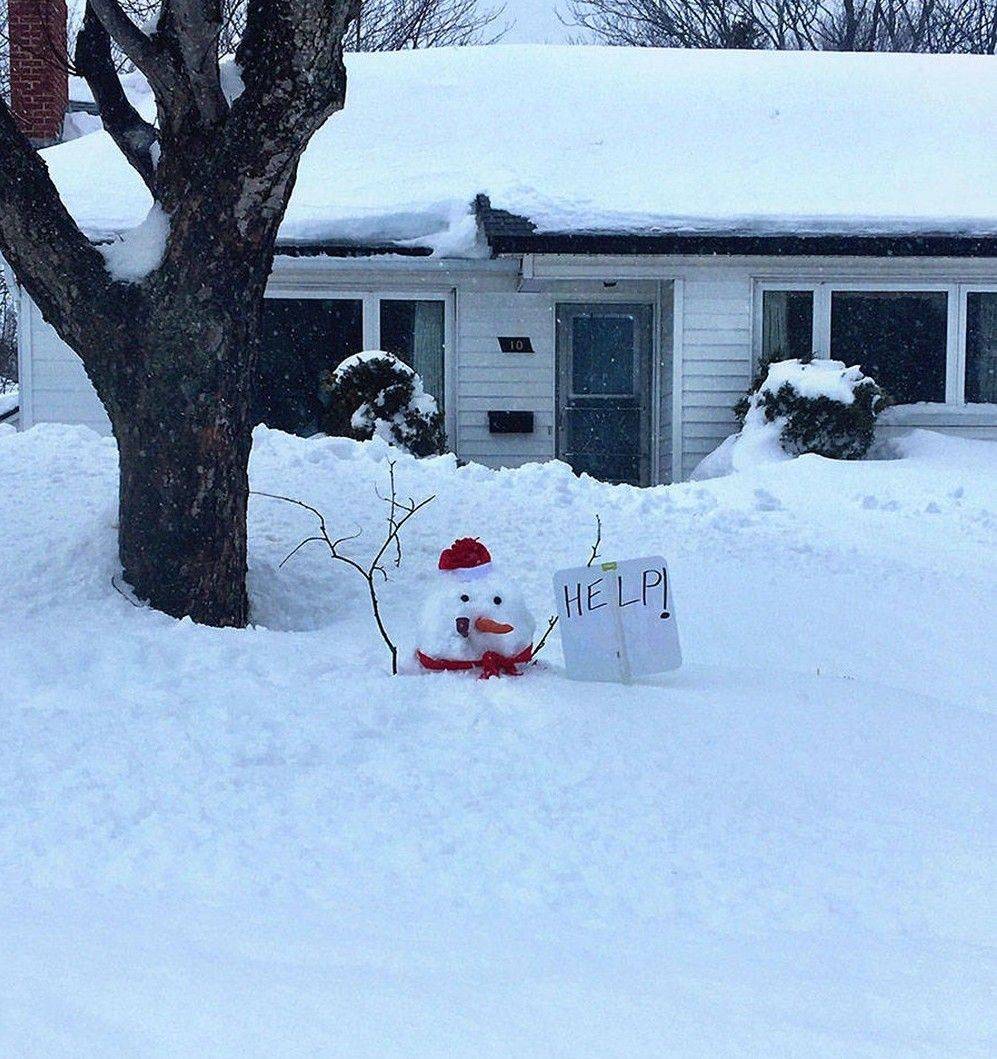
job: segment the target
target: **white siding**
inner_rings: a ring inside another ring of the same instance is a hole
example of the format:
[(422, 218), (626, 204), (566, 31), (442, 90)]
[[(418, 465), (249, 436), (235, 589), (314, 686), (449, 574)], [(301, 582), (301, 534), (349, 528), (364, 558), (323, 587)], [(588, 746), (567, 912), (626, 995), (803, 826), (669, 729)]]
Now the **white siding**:
[[(513, 466), (554, 457), (554, 301), (550, 294), (506, 292), (459, 292), (457, 303), (457, 451), (461, 457), (491, 466)], [(489, 434), (487, 412), (491, 410), (533, 411), (535, 431), (531, 434)], [(534, 353), (502, 353), (498, 343), (498, 336), (529, 336)]]
[[(454, 444), (460, 456), (496, 467), (552, 458), (555, 453), (555, 308), (557, 301), (614, 300), (654, 302), (660, 289), (660, 469), (662, 481), (670, 478), (673, 444), (680, 446), (679, 468), (682, 478), (736, 426), (731, 407), (751, 382), (755, 289), (759, 280), (880, 280), (911, 286), (921, 281), (997, 285), (997, 261), (966, 259), (611, 258), (555, 256), (529, 260), (529, 278), (538, 294), (517, 292), (517, 261), (486, 261), (408, 271), (347, 261), (285, 263), (275, 274), (273, 286), (284, 291), (456, 291), (448, 370)], [(110, 425), (78, 358), (43, 320), (26, 295), (21, 297), (22, 425), (51, 421), (82, 423), (106, 433)], [(997, 437), (996, 406), (969, 417), (966, 409), (939, 408), (925, 413), (915, 424), (977, 437)], [(488, 429), (488, 410), (533, 411), (535, 432), (524, 435), (492, 435)], [(498, 348), (499, 335), (530, 336), (533, 354), (505, 354)], [(669, 325), (672, 281), (678, 294), (673, 333)], [(908, 410), (900, 410), (902, 421), (883, 430), (891, 433), (913, 422)], [(671, 370), (672, 333), (680, 355)]]
[(39, 309), (25, 296), (21, 301), (21, 310), (26, 313), (26, 325), (22, 333), (22, 358), (27, 384), (24, 388), (27, 399), (22, 406), (22, 424), (25, 428), (44, 422), (72, 423), (86, 425), (103, 434), (110, 434), (110, 422), (78, 356), (43, 319)]
[(682, 405), (684, 412), (682, 430), (682, 477), (687, 477), (704, 456), (714, 449), (719, 442), (737, 427), (732, 407), (750, 383), (752, 351), (752, 281), (749, 273), (719, 267), (691, 271), (684, 281), (682, 311)]
[[(795, 273), (812, 279), (817, 271), (812, 264), (785, 262), (741, 265), (721, 258), (715, 265), (685, 269), (682, 326), (684, 358), (682, 369), (683, 422), (682, 429), (682, 474), (686, 478), (705, 455), (738, 426), (731, 408), (750, 384), (753, 364), (755, 281), (760, 278), (791, 280)], [(926, 410), (897, 408), (879, 432), (885, 437), (916, 425), (960, 436), (997, 439), (997, 409), (980, 408), (978, 412), (939, 405)], [(911, 263), (875, 263), (877, 280), (899, 286), (916, 286), (918, 282), (927, 282), (959, 276), (960, 265), (969, 273), (977, 271), (981, 263), (919, 261)], [(823, 268), (835, 282), (847, 282), (851, 276), (860, 281), (870, 275), (869, 261), (825, 263)]]
[[(677, 305), (675, 380), (681, 380), (680, 401), (675, 401), (675, 420), (682, 420), (673, 438), (681, 448), (681, 473), (684, 478), (708, 452), (737, 427), (731, 407), (751, 381), (756, 281), (792, 282), (871, 283), (912, 288), (924, 283), (963, 288), (997, 287), (997, 260), (982, 258), (899, 258), (757, 257), (549, 255), (532, 261), (533, 275), (550, 283), (617, 279), (621, 282), (655, 279), (676, 281)], [(944, 432), (997, 440), (997, 406), (989, 406), (970, 416), (956, 406), (936, 406), (923, 418), (913, 409), (896, 409), (901, 422), (884, 427), (885, 434), (913, 424)]]

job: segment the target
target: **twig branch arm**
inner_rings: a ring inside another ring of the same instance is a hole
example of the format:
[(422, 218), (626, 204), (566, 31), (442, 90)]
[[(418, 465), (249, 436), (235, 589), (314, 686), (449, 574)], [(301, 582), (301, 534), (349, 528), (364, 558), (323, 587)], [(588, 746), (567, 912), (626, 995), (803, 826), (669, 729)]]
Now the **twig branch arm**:
[[(600, 555), (600, 548), (602, 536), (602, 527), (600, 514), (596, 514), (596, 537), (591, 549), (590, 555), (585, 566), (591, 567)], [(558, 622), (558, 616), (551, 616), (548, 620), (548, 626), (532, 653), (532, 660), (531, 664), (535, 664), (537, 656), (545, 645), (551, 633)]]
[[(435, 495), (418, 502), (411, 499), (407, 505), (396, 500), (393, 470), (395, 464), (391, 464), (390, 472), (391, 490), (388, 534), (367, 567), (351, 557), (340, 552), (339, 546), (360, 536), (363, 530), (333, 540), (329, 535), (324, 515), (315, 507), (295, 498), (261, 491), (251, 491), (251, 495), (255, 495), (278, 500), (297, 506), (313, 514), (319, 520), (319, 533), (305, 538), (280, 562), (279, 569), (308, 543), (320, 542), (325, 544), (332, 558), (344, 563), (356, 571), (366, 582), (373, 617), (380, 636), (390, 654), (392, 675), (397, 675), (398, 669), (397, 659), (398, 651), (389, 634), (383, 619), (377, 594), (375, 576), (380, 573), (387, 581), (387, 574), (381, 564), (381, 560), (393, 541), (397, 546), (399, 564), (401, 555), (399, 532), (406, 522), (434, 499)], [(399, 519), (395, 517), (395, 510), (405, 511)]]
[(548, 620), (547, 628), (541, 638), (532, 652), (532, 659), (535, 662), (537, 656), (543, 648), (555, 626), (557, 625), (558, 620), (558, 616), (551, 616)]
[(600, 555), (599, 549), (601, 544), (602, 534), (601, 516), (597, 513), (595, 517), (596, 521), (596, 539), (592, 546), (590, 555), (586, 565), (590, 568)]

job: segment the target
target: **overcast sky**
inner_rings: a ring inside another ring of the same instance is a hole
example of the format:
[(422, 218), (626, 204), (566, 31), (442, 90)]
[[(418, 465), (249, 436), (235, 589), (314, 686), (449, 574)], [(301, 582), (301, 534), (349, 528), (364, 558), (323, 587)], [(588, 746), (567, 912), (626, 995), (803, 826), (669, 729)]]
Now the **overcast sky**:
[[(508, 34), (503, 38), (504, 42), (514, 43), (531, 42), (529, 43), (563, 42), (571, 31), (559, 22), (555, 9), (567, 10), (569, 0), (504, 0), (505, 11), (504, 16), (507, 21), (514, 22)], [(490, 6), (486, 2), (482, 6)]]

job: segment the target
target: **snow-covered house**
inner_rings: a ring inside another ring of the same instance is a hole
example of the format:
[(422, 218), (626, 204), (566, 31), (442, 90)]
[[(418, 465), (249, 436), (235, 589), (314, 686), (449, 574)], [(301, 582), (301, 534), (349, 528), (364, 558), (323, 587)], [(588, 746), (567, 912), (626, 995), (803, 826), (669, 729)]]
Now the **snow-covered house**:
[[(997, 61), (993, 57), (649, 50), (588, 47), (498, 47), (350, 56), (348, 106), (319, 132), (306, 152), (280, 238), (265, 315), (265, 372), (259, 416), (274, 425), (306, 432), (314, 419), (320, 373), (361, 348), (386, 348), (412, 363), (444, 405), (450, 442), (460, 457), (498, 466), (559, 457), (599, 477), (642, 484), (682, 479), (735, 427), (731, 409), (763, 353), (817, 353), (864, 366), (896, 399), (887, 430), (915, 424), (997, 438)], [(94, 239), (112, 240), (141, 223), (151, 205), (146, 190), (103, 131), (95, 131), (48, 149), (43, 154), (69, 210)], [(75, 354), (65, 346), (21, 292), (20, 340), (23, 425), (64, 420), (109, 430), (108, 420)], [(151, 104), (139, 83), (129, 87), (147, 115)]]

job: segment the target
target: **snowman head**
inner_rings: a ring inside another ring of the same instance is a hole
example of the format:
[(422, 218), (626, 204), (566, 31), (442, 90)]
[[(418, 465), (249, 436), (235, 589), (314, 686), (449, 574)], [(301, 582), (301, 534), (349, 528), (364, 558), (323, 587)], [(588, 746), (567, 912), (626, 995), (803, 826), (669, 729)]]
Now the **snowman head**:
[(532, 644), (535, 623), (518, 588), (493, 567), (488, 549), (476, 540), (465, 538), (456, 542), (441, 554), (439, 564), (444, 581), (435, 597), (435, 614), (449, 626), (448, 631), (460, 648), (460, 656), (478, 659), (493, 651), (507, 657), (516, 657)]

